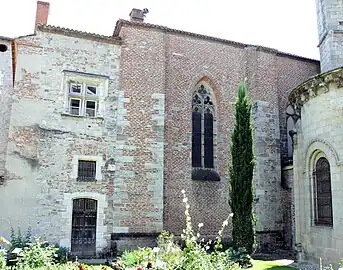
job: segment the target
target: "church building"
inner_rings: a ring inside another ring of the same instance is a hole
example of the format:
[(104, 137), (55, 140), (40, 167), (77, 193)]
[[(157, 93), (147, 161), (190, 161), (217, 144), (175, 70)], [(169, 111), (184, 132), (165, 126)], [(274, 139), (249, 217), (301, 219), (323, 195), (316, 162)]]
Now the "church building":
[[(147, 23), (147, 9), (132, 9), (129, 20), (118, 19), (111, 37), (48, 25), (49, 3), (38, 1), (34, 33), (13, 39), (0, 36), (0, 199), (0, 233), (8, 238), (11, 228), (24, 232), (30, 227), (33, 233), (55, 244), (66, 247), (75, 255), (94, 257), (113, 249), (120, 251), (128, 248), (154, 244), (157, 235), (165, 229), (179, 237), (185, 225), (184, 207), (181, 190), (185, 190), (190, 203), (193, 224), (204, 223), (202, 234), (209, 238), (214, 237), (229, 214), (228, 167), (230, 160), (230, 140), (235, 120), (234, 107), (239, 83), (246, 79), (253, 105), (254, 145), (256, 164), (254, 176), (256, 227), (258, 249), (268, 251), (277, 249), (295, 250), (304, 258), (336, 260), (343, 257), (339, 247), (343, 246), (342, 216), (339, 212), (343, 153), (340, 133), (343, 129), (342, 104), (343, 71), (340, 67), (342, 60), (343, 7), (339, 0), (317, 0), (321, 62), (261, 46), (246, 44), (198, 34)], [(225, 241), (230, 241), (231, 229), (231, 224), (225, 232)]]

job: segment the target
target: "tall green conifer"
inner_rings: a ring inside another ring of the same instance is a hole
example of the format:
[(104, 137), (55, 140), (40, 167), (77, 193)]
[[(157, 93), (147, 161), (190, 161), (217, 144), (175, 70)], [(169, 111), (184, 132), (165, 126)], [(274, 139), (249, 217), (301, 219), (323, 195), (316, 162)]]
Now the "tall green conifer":
[(232, 235), (234, 248), (245, 248), (250, 253), (252, 253), (255, 245), (255, 237), (253, 207), (254, 200), (253, 181), (254, 158), (253, 147), (253, 134), (251, 118), (251, 108), (252, 108), (245, 83), (243, 83), (239, 86), (238, 93), (238, 98), (235, 105), (235, 125), (231, 140), (231, 161), (229, 173), (230, 177), (229, 181), (230, 195), (229, 203), (233, 214), (233, 228)]

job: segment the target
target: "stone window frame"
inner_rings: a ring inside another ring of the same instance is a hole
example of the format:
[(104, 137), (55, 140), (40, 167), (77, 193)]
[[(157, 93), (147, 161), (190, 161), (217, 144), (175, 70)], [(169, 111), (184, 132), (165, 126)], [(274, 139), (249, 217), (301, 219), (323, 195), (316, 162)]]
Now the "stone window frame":
[[(312, 223), (311, 221), (312, 226), (318, 227), (333, 228), (334, 219), (333, 212), (333, 198), (332, 193), (333, 195), (332, 186), (332, 163), (327, 155), (323, 152), (319, 150), (316, 150), (312, 155), (312, 157), (310, 161), (310, 166), (309, 170), (311, 186), (310, 184), (310, 196), (312, 209), (311, 213), (312, 219), (311, 217)], [(323, 224), (325, 223), (319, 222), (317, 220), (317, 215), (316, 211), (317, 207), (316, 202), (316, 183), (315, 174), (317, 162), (322, 158), (325, 158), (329, 164), (330, 179), (331, 197), (331, 223)]]
[[(89, 183), (102, 181), (103, 179), (101, 170), (103, 166), (103, 158), (100, 156), (79, 155), (74, 155), (72, 161), (72, 172), (71, 176), (72, 180), (78, 183)], [(89, 161), (95, 161), (96, 163), (96, 172), (94, 181), (78, 181), (78, 168), (79, 162), (80, 160)]]
[[(194, 98), (202, 85), (209, 93), (205, 95), (210, 96), (213, 105), (205, 109), (210, 109), (212, 113), (213, 117), (213, 168), (206, 168), (204, 165), (204, 155), (205, 157), (204, 148), (204, 119), (202, 116), (201, 123), (202, 123), (201, 128), (201, 143), (202, 147), (201, 152), (201, 167), (194, 167), (191, 159), (192, 173), (192, 180), (202, 180), (219, 181), (220, 177), (217, 172), (218, 168), (217, 155), (217, 132), (218, 128), (217, 113), (217, 104), (213, 89), (213, 88), (208, 82), (204, 80), (200, 80), (196, 85), (192, 92), (192, 113), (195, 107), (194, 104)], [(193, 137), (193, 128), (191, 134)], [(192, 139), (191, 141), (191, 148), (192, 146)], [(193, 117), (192, 120), (193, 123)]]
[[(80, 72), (67, 70), (62, 70), (63, 77), (61, 89), (64, 94), (64, 105), (62, 114), (75, 117), (90, 118), (103, 118), (105, 109), (105, 100), (108, 94), (109, 77), (101, 75)], [(79, 100), (80, 104), (80, 110), (79, 114), (75, 114), (71, 113), (71, 100)], [(95, 102), (95, 116), (90, 116), (86, 115), (87, 106), (86, 105), (87, 102)], [(89, 86), (96, 87), (97, 95), (87, 95), (87, 87), (91, 87)], [(72, 84), (75, 85), (80, 85), (81, 89), (81, 93), (71, 92), (70, 89)]]
[(64, 236), (62, 236), (59, 242), (61, 247), (65, 247), (71, 250), (71, 244), (72, 224), (73, 202), (74, 199), (85, 198), (90, 199), (97, 200), (97, 214), (96, 237), (96, 253), (101, 252), (107, 245), (106, 235), (107, 233), (107, 225), (105, 225), (105, 211), (108, 205), (106, 199), (106, 195), (95, 192), (76, 192), (72, 193), (64, 193), (63, 206), (65, 210), (62, 214), (61, 224), (65, 224), (61, 227), (61, 231)]

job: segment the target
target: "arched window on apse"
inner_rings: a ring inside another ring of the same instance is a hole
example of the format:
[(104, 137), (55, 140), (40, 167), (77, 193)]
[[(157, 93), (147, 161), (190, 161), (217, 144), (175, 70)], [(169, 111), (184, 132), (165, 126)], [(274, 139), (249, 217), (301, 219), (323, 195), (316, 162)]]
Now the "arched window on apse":
[(208, 84), (200, 82), (197, 86), (193, 94), (192, 107), (192, 168), (206, 168), (210, 169), (214, 168), (214, 140), (215, 134), (214, 130), (215, 114), (215, 108), (213, 98), (212, 89)]
[(333, 226), (332, 196), (331, 185), (331, 180), (330, 163), (325, 157), (321, 157), (315, 162), (315, 166), (313, 172), (313, 181), (314, 203), (314, 219), (315, 225), (322, 226)]

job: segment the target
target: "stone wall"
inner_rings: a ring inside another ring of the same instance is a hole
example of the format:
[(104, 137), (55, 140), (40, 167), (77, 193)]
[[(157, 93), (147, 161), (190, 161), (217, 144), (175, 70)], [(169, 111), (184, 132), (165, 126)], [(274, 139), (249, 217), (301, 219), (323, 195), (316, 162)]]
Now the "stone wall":
[[(5, 185), (0, 187), (0, 197), (7, 203), (0, 206), (1, 215), (5, 222), (0, 222), (0, 230), (8, 237), (11, 227), (19, 227), (24, 231), (30, 226), (33, 232), (52, 242), (70, 247), (72, 200), (79, 197), (90, 197), (98, 200), (97, 240), (96, 245), (98, 252), (109, 243), (113, 224), (112, 220), (117, 218), (113, 208), (108, 205), (109, 198), (113, 197), (113, 191), (110, 187), (108, 162), (116, 158), (116, 128), (119, 92), (119, 69), (120, 45), (37, 31), (37, 35), (18, 39), (17, 71), (13, 97), (14, 101), (10, 121), (9, 142), (7, 152)], [(67, 72), (71, 76), (78, 76), (93, 80), (102, 80), (105, 86), (101, 89), (98, 118), (90, 118), (70, 115), (65, 111), (68, 106), (68, 89), (65, 83)], [(74, 173), (78, 169), (74, 159), (79, 156), (85, 156), (97, 160), (101, 177), (95, 182), (77, 182)], [(61, 229), (61, 223), (66, 226)]]
[(5, 173), (5, 157), (6, 153), (9, 122), (11, 106), (12, 103), (11, 96), (13, 88), (13, 83), (12, 60), (12, 50), (11, 41), (8, 39), (2, 39), (0, 36), (0, 116), (1, 114), (0, 121), (0, 185), (3, 184), (3, 177)]
[[(294, 191), (295, 213), (296, 236), (294, 240), (301, 259), (310, 259), (318, 261), (320, 257), (326, 262), (337, 263), (343, 256), (342, 245), (343, 247), (343, 236), (342, 225), (343, 217), (341, 209), (342, 199), (341, 195), (343, 187), (342, 183), (343, 171), (342, 163), (343, 151), (342, 125), (343, 119), (341, 114), (342, 110), (341, 106), (343, 99), (343, 92), (341, 87), (335, 83), (326, 84), (309, 89), (314, 93), (308, 99), (304, 99), (304, 103), (301, 109), (301, 120), (297, 127), (297, 134), (295, 143), (294, 162)], [(319, 157), (324, 157), (330, 162), (330, 169), (333, 213), (333, 226), (319, 226), (314, 223), (314, 180), (312, 174), (315, 164)]]
[(258, 249), (267, 250), (272, 247), (274, 249), (276, 246), (283, 247), (283, 217), (282, 213), (283, 203), (281, 199), (282, 190), (281, 183), (280, 142), (280, 132), (278, 128), (279, 122), (278, 109), (266, 102), (258, 101), (254, 104), (253, 112), (254, 124), (254, 149), (256, 160), (256, 165), (254, 175), (255, 203), (255, 215), (257, 220), (256, 227)]
[(316, 0), (317, 10), (317, 19), (319, 43), (321, 63), (321, 71), (325, 72), (335, 68), (341, 67), (343, 64), (343, 56), (342, 52), (343, 40), (343, 15), (342, 2), (339, 0)]

